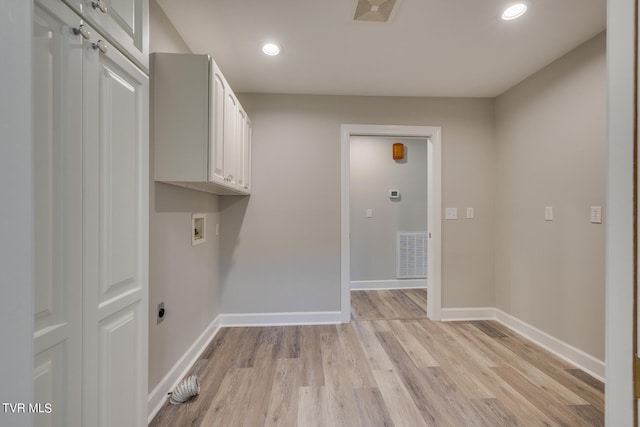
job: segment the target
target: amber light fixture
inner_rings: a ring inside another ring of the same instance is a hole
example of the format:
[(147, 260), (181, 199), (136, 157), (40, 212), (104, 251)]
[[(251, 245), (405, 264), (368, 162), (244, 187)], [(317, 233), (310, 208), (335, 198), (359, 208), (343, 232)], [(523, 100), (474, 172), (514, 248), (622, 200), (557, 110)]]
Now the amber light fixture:
[(404, 145), (401, 143), (394, 143), (392, 147), (393, 151), (392, 152), (393, 156), (392, 156), (394, 160), (400, 160), (404, 159)]

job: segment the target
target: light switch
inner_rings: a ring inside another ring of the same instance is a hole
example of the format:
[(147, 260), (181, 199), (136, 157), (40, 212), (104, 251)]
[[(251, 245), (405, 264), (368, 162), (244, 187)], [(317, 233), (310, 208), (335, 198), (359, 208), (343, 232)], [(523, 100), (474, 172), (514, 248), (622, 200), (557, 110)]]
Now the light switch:
[(371, 209), (367, 209), (366, 212), (366, 217), (368, 218), (372, 218), (373, 216), (373, 210)]
[(445, 219), (448, 220), (457, 220), (457, 208), (446, 208), (445, 211)]
[(467, 216), (466, 214), (467, 219), (473, 219), (474, 217), (474, 208), (467, 208)]
[(590, 211), (590, 222), (596, 224), (601, 224), (602, 222), (602, 207), (600, 206), (591, 206)]
[(553, 219), (553, 207), (549, 206), (546, 206), (545, 209), (545, 221), (552, 221)]

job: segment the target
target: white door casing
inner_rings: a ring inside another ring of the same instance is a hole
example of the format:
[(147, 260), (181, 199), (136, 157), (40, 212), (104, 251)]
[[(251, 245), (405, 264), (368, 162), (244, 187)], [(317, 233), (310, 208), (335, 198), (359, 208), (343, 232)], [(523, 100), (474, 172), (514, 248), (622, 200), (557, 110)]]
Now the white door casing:
[(441, 135), (440, 127), (426, 126), (368, 125), (354, 124), (342, 124), (341, 129), (341, 319), (343, 323), (348, 323), (350, 319), (350, 214), (349, 199), (350, 189), (349, 185), (350, 167), (350, 139), (351, 135), (368, 136), (416, 137), (426, 138), (428, 142), (428, 177), (427, 181), (428, 195), (428, 218), (427, 231), (429, 236), (428, 245), (429, 262), (428, 267), (428, 301), (427, 316), (433, 320), (440, 320), (441, 316), (441, 243), (442, 239), (441, 226)]

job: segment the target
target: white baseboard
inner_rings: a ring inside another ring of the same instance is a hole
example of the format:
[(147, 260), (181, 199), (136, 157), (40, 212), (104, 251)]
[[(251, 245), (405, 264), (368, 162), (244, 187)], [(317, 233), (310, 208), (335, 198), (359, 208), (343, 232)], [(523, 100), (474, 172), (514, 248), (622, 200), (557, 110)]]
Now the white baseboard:
[(341, 311), (333, 311), (329, 312), (302, 312), (280, 313), (262, 313), (240, 314), (223, 314), (219, 316), (220, 320), (220, 325), (225, 327), (238, 326), (270, 326), (293, 325), (335, 324), (341, 323)]
[(148, 422), (150, 423), (166, 401), (169, 391), (173, 390), (189, 371), (215, 336), (221, 327), (219, 315), (205, 330), (169, 371), (160, 382), (148, 396)]
[(571, 363), (603, 382), (605, 382), (605, 363), (581, 350), (526, 323), (496, 308), (496, 320), (518, 333), (524, 336), (562, 359)]
[(460, 321), (483, 320), (496, 320), (496, 309), (492, 307), (474, 307), (470, 308), (442, 308), (440, 321)]
[(494, 307), (486, 307), (482, 308), (442, 308), (442, 321), (471, 320), (496, 320), (510, 329), (549, 351), (558, 357), (574, 365), (588, 373), (599, 380), (605, 383), (605, 363), (579, 349), (574, 347), (567, 343), (521, 320)]
[(380, 290), (403, 289), (418, 289), (427, 288), (427, 279), (404, 279), (400, 280), (378, 280), (356, 281), (351, 281), (351, 290)]
[[(317, 324), (341, 324), (341, 311), (326, 312), (270, 313), (244, 314), (221, 314), (213, 321), (187, 351), (170, 370), (150, 394), (148, 398), (149, 422), (153, 419), (165, 402), (167, 393), (177, 386), (212, 340), (221, 327), (246, 326), (312, 325)], [(474, 308), (442, 308), (441, 313), (441, 321), (495, 320), (544, 348), (564, 360), (578, 367), (601, 381), (605, 381), (605, 366), (604, 362), (494, 307), (478, 307)]]

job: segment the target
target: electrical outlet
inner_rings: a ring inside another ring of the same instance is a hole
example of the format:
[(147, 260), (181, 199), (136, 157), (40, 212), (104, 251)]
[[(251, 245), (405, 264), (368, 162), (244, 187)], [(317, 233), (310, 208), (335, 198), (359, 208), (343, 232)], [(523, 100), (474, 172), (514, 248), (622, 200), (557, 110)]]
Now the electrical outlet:
[(164, 307), (164, 302), (162, 302), (158, 304), (157, 315), (157, 324), (161, 323), (164, 319), (166, 313)]

